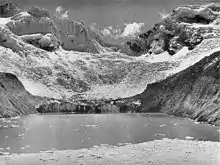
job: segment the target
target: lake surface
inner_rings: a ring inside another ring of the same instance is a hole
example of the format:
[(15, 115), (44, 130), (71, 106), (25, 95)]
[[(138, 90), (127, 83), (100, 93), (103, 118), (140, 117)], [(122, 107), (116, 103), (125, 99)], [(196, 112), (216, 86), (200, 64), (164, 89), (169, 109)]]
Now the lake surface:
[(30, 153), (55, 149), (58, 150), (62, 150), (86, 148), (92, 147), (96, 145), (105, 144), (118, 146), (124, 143), (138, 143), (155, 140), (155, 139), (170, 138), (175, 139), (173, 138), (185, 139), (185, 137), (194, 137), (194, 140), (200, 140), (219, 141), (219, 128), (217, 127), (206, 124), (201, 124), (182, 118), (171, 117), (163, 114), (104, 114), (80, 115), (39, 115), (27, 116), (22, 118), (8, 119), (0, 119), (0, 152), (17, 153)]

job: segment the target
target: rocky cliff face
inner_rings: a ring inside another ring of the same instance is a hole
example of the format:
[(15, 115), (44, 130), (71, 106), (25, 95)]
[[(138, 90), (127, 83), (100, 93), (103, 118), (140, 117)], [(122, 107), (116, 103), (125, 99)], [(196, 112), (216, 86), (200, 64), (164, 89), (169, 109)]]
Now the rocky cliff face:
[(34, 106), (35, 102), (34, 99), (35, 99), (30, 93), (26, 91), (24, 87), (15, 75), (8, 73), (2, 73), (1, 71), (0, 76), (0, 117), (12, 117), (18, 115), (26, 115), (31, 113), (35, 113), (37, 112)]
[(192, 66), (162, 81), (157, 82), (148, 85), (145, 91), (136, 97), (142, 100), (141, 111), (144, 112), (163, 112), (174, 115), (180, 116), (184, 116), (192, 118), (198, 121), (210, 122), (208, 123), (220, 125), (220, 111), (219, 107), (220, 103), (220, 52), (217, 51), (210, 56), (203, 59), (199, 62)]
[(189, 5), (176, 8), (174, 11), (168, 14), (163, 14), (159, 23), (155, 24), (153, 28), (146, 32), (138, 36), (134, 39), (125, 43), (122, 51), (132, 56), (137, 56), (148, 53), (151, 54), (159, 54), (166, 51), (171, 55), (175, 54), (185, 46), (190, 50), (195, 49), (196, 45), (200, 44), (202, 40), (209, 38), (218, 37), (220, 33), (219, 27), (220, 15), (220, 4), (211, 3), (213, 4), (208, 4), (200, 6), (201, 5), (195, 5), (191, 6)]
[[(47, 51), (48, 44), (52, 44), (49, 46), (54, 48), (52, 40), (56, 41), (63, 49), (68, 50), (73, 50), (77, 51), (86, 52), (100, 53), (100, 51), (106, 51), (102, 46), (111, 46), (111, 44), (106, 42), (102, 40), (100, 34), (96, 34), (96, 38), (95, 39), (92, 31), (84, 26), (83, 22), (72, 21), (68, 18), (63, 18), (62, 16), (58, 15), (51, 16), (49, 12), (45, 9), (41, 9), (35, 6), (32, 7), (26, 11), (20, 9), (15, 5), (9, 2), (2, 5), (1, 13), (2, 11), (1, 17), (8, 18), (6, 25), (9, 29), (12, 32), (16, 35), (21, 36), (26, 35), (24, 36), (31, 38), (26, 42), (35, 46), (37, 45), (35, 44), (39, 41), (39, 37), (35, 38), (32, 36), (35, 34), (41, 34), (42, 40), (46, 40), (46, 47), (42, 42), (43, 46), (37, 46)], [(47, 36), (52, 36), (52, 38), (50, 37)]]
[(14, 4), (10, 2), (5, 2), (7, 3), (4, 3), (0, 5), (0, 16), (3, 17), (10, 17), (22, 11), (21, 9)]

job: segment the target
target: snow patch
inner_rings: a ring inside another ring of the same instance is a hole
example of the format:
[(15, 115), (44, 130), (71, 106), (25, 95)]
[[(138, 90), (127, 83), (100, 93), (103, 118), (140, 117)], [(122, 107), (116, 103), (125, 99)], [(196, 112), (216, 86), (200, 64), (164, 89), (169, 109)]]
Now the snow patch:
[(11, 21), (11, 19), (9, 18), (0, 18), (0, 25), (6, 25), (7, 23)]
[(34, 95), (39, 96), (44, 96), (53, 98), (60, 99), (60, 95), (59, 94), (48, 89), (44, 84), (36, 82), (34, 82), (30, 80), (26, 79), (22, 79), (21, 81), (27, 91)]

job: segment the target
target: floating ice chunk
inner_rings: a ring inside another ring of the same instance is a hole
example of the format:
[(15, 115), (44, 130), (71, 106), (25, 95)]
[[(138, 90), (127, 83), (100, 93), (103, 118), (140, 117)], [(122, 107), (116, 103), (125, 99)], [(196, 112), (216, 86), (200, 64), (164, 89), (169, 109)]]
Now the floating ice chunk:
[(11, 128), (16, 128), (21, 127), (19, 125), (15, 125), (11, 124)]
[(19, 137), (24, 136), (24, 134), (20, 134), (18, 135)]
[(14, 120), (22, 118), (19, 116), (15, 116), (17, 117), (13, 117), (10, 119), (14, 119)]
[(0, 155), (9, 155), (9, 153), (7, 152), (0, 152)]
[(168, 138), (161, 138), (164, 140), (171, 140)]
[(167, 125), (163, 124), (161, 125), (159, 126), (161, 127), (165, 127)]
[(159, 134), (155, 134), (155, 136), (164, 136), (162, 137), (166, 136), (166, 134), (158, 133)]
[(186, 136), (185, 139), (190, 140), (196, 139), (195, 138), (190, 136)]
[(53, 149), (45, 151), (43, 152), (48, 153), (53, 153), (57, 150), (54, 148)]
[(81, 125), (85, 127), (89, 127), (96, 128), (100, 126), (97, 125)]

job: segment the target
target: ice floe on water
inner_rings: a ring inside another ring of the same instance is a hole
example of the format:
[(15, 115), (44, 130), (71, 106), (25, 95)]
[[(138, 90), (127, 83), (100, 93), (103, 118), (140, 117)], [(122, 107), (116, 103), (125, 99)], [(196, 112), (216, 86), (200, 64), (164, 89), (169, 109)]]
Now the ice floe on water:
[(18, 116), (10, 118), (13, 120), (17, 120), (21, 118), (21, 116)]
[(186, 136), (185, 139), (188, 140), (194, 140), (195, 138), (196, 137)]
[(166, 134), (158, 133), (154, 134), (156, 136), (164, 136), (162, 137), (166, 136)]
[(167, 125), (163, 124), (161, 125), (159, 126), (161, 127), (165, 127)]
[(0, 156), (7, 155), (11, 154), (8, 152), (0, 152)]
[(17, 128), (21, 126), (17, 125), (11, 124), (11, 126), (10, 124), (11, 128)]
[(101, 126), (97, 125), (80, 125), (83, 127), (86, 127), (97, 128)]

